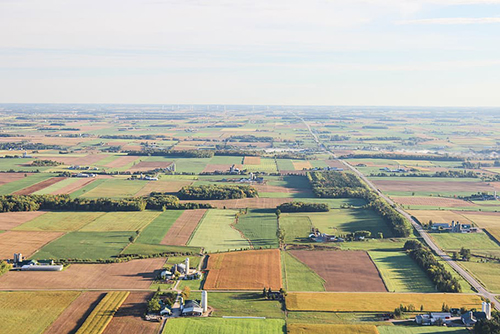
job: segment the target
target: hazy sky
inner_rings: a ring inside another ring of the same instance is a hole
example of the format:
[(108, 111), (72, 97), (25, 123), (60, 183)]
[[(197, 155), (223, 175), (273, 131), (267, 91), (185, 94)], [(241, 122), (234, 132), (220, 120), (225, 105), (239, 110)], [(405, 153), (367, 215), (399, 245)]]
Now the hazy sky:
[(500, 106), (500, 0), (197, 0), (0, 0), (0, 102), (191, 103), (264, 104), (491, 106)]

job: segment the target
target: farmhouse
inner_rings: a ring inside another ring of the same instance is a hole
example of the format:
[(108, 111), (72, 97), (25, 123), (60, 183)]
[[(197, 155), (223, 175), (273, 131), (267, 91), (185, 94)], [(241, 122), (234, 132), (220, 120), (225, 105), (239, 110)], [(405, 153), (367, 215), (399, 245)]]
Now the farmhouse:
[(203, 290), (201, 298), (201, 302), (199, 302), (195, 300), (187, 300), (184, 304), (181, 297), (181, 315), (184, 316), (202, 316), (207, 312), (208, 308), (208, 296), (207, 291)]
[(432, 313), (428, 314), (418, 315), (415, 318), (415, 322), (420, 325), (433, 325), (441, 323), (446, 323), (450, 321), (451, 319), (451, 313), (447, 312), (443, 312), (439, 313)]
[(464, 313), (461, 317), (462, 323), (467, 326), (473, 326), (478, 320), (485, 319), (491, 319), (491, 303), (486, 302), (482, 302), (482, 311), (480, 312), (475, 312), (471, 311)]
[(21, 253), (14, 253), (13, 266), (15, 270), (28, 271), (60, 271), (63, 269), (63, 265), (55, 265), (53, 260), (38, 260), (40, 261), (32, 260), (28, 260), (24, 259)]
[(451, 225), (447, 223), (433, 223), (430, 230), (437, 231), (455, 233), (475, 233), (479, 231), (478, 228), (472, 227), (472, 225), (470, 224), (461, 224), (460, 222), (456, 221), (457, 222), (453, 221), (452, 220)]

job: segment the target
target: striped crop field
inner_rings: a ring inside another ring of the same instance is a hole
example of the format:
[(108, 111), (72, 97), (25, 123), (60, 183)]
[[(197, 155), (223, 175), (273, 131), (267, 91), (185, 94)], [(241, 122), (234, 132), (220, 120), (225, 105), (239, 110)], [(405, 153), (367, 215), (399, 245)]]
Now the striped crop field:
[(130, 292), (126, 291), (112, 291), (107, 294), (96, 307), (91, 313), (76, 333), (77, 334), (101, 334), (112, 319), (114, 315), (128, 296)]
[(327, 324), (288, 324), (287, 329), (289, 334), (335, 334), (339, 333), (346, 334), (377, 334), (379, 333), (377, 329), (374, 325), (361, 325), (333, 324), (335, 325)]

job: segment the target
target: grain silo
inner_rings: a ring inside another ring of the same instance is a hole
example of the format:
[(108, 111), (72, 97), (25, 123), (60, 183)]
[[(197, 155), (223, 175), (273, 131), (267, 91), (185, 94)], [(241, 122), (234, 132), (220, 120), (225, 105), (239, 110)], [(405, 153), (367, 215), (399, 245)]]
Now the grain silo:
[(203, 310), (203, 313), (206, 313), (208, 308), (208, 300), (207, 291), (205, 290), (202, 291), (201, 300), (201, 306)]

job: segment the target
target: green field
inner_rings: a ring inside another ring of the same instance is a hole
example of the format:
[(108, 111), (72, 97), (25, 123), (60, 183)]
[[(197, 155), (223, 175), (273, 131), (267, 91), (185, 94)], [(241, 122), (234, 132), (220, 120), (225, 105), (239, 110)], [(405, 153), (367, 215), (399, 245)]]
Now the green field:
[(25, 188), (45, 180), (50, 178), (54, 176), (54, 175), (43, 173), (37, 173), (26, 176), (25, 178), (14, 181), (0, 186), (0, 195), (7, 195)]
[(197, 174), (203, 171), (203, 170), (209, 162), (211, 160), (207, 158), (176, 158), (172, 160), (175, 162), (176, 168), (176, 172), (194, 173)]
[(53, 241), (44, 247), (32, 256), (33, 259), (55, 259), (68, 258), (89, 259), (93, 260), (110, 258), (119, 254), (129, 243), (129, 237), (136, 234), (132, 232), (83, 232), (76, 231), (67, 234)]
[(362, 241), (358, 241), (339, 243), (338, 246), (340, 246), (342, 250), (363, 250), (367, 251), (371, 250), (376, 251), (399, 251), (403, 250), (404, 244), (407, 239), (401, 238), (392, 238), (390, 239), (369, 239)]
[[(23, 171), (32, 172), (41, 171), (45, 171), (51, 167), (41, 167), (25, 165), (28, 164), (34, 160), (33, 158), (0, 158), (0, 171)], [(8, 152), (5, 154), (9, 154)]]
[(123, 179), (105, 179), (105, 180), (92, 189), (88, 189), (80, 195), (80, 197), (89, 198), (99, 198), (97, 197), (115, 198), (132, 197), (142, 189), (146, 184), (146, 182), (142, 182), (134, 181)]
[(308, 242), (308, 236), (311, 232), (312, 223), (309, 217), (301, 215), (293, 214), (282, 214), (280, 218), (280, 226), (285, 232), (285, 243), (304, 242)]
[(197, 247), (179, 246), (163, 245), (145, 244), (134, 242), (121, 252), (122, 254), (127, 255), (133, 254), (146, 255), (162, 253), (199, 253), (201, 248)]
[(106, 181), (106, 179), (97, 179), (92, 182), (77, 190), (71, 193), (70, 196), (71, 198), (75, 198), (79, 197), (96, 188), (100, 185)]
[(247, 240), (242, 237), (239, 231), (231, 227), (234, 222), (237, 210), (227, 210), (210, 209), (206, 213), (188, 244), (188, 246), (203, 247), (207, 252), (222, 251), (244, 248), (249, 248), (250, 246)]
[(42, 334), (58, 317), (80, 294), (80, 292), (58, 292), (41, 291), (39, 292), (0, 292), (0, 333), (33, 334)]
[(106, 214), (105, 212), (77, 212), (69, 211), (67, 212), (48, 212), (38, 217), (15, 228), (15, 230), (38, 231), (76, 231), (100, 217)]
[(208, 297), (209, 299), (209, 305), (215, 309), (213, 316), (217, 317), (228, 316), (244, 316), (261, 317), (283, 319), (284, 315), (280, 301), (267, 300), (262, 297), (262, 293), (250, 292), (236, 293), (232, 292), (228, 293), (224, 292), (211, 292)]
[(457, 262), (463, 267), (464, 267), (480, 280), (487, 289), (495, 293), (500, 293), (500, 263), (496, 262), (491, 262), (483, 263), (471, 261), (467, 262), (460, 261), (462, 262)]
[(377, 267), (389, 292), (435, 292), (434, 285), (426, 275), (414, 261), (406, 254), (402, 252), (382, 252), (370, 251), (369, 254)]
[(412, 326), (406, 326), (401, 325), (397, 326), (381, 326), (377, 327), (380, 334), (434, 334), (438, 333), (461, 334), (466, 334), (471, 333), (467, 329), (459, 327), (460, 328), (452, 328), (432, 326), (420, 326), (416, 325)]
[(260, 161), (260, 165), (255, 165), (247, 164), (243, 165), (243, 169), (247, 169), (250, 172), (257, 172), (276, 173), (277, 171), (277, 167), (274, 159), (272, 158), (261, 158)]
[(493, 241), (484, 233), (432, 233), (430, 235), (435, 242), (443, 249), (447, 251), (457, 251), (461, 249), (461, 247), (467, 248), (473, 250), (499, 250), (500, 252), (500, 247)]
[(67, 178), (40, 190), (33, 193), (33, 194), (37, 195), (42, 194), (49, 194), (57, 191), (79, 180), (79, 178)]
[(110, 231), (137, 231), (142, 229), (147, 225), (158, 217), (163, 212), (159, 211), (127, 211), (125, 212), (110, 212), (98, 218), (81, 229), (81, 231), (107, 232)]
[(240, 216), (238, 223), (234, 226), (245, 235), (245, 237), (249, 239), (254, 248), (265, 247), (278, 247), (278, 240), (276, 235), (277, 227), (277, 219), (275, 214), (275, 210), (269, 209), (250, 209), (247, 214)]
[(324, 284), (325, 281), (311, 269), (287, 252), (281, 252), (283, 285), (287, 291), (325, 291)]
[(285, 333), (285, 324), (284, 320), (274, 319), (232, 319), (210, 318), (192, 318), (186, 319), (178, 318), (167, 321), (163, 331), (164, 334), (183, 334), (187, 333), (194, 334), (233, 334), (237, 333), (254, 334), (260, 334), (264, 333), (269, 334), (281, 334)]
[(170, 210), (162, 213), (158, 216), (145, 228), (141, 232), (136, 242), (140, 243), (149, 244), (159, 244), (170, 228), (176, 220), (183, 212), (183, 210)]

